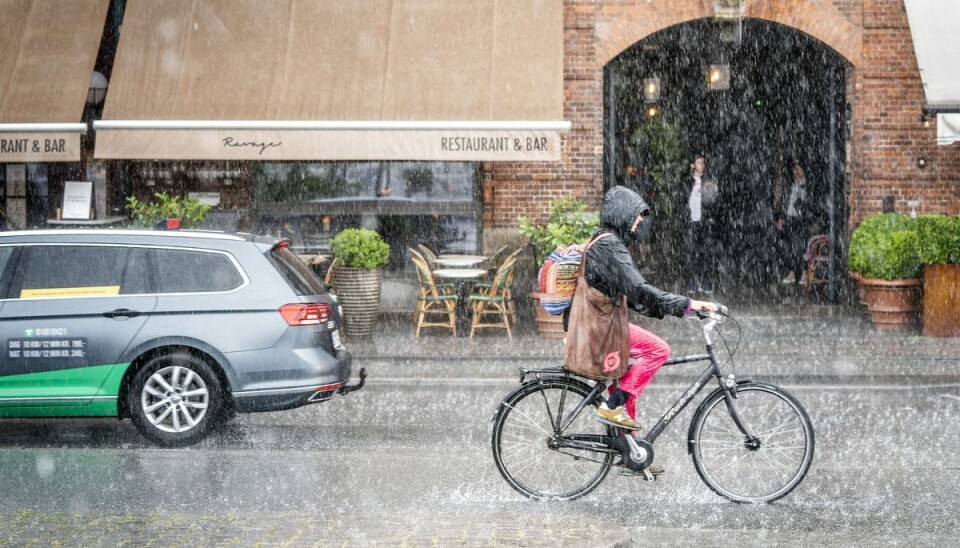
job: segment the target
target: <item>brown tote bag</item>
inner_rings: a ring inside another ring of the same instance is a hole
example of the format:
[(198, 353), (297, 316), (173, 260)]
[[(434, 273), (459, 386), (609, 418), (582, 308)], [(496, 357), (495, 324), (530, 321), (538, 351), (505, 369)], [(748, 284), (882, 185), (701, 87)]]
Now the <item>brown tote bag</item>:
[(598, 240), (611, 234), (607, 233), (598, 236), (585, 246), (579, 270), (578, 279), (572, 303), (565, 352), (565, 366), (567, 370), (594, 380), (607, 380), (621, 378), (629, 367), (629, 327), (626, 297), (622, 295), (612, 299), (588, 285), (584, 278), (587, 258), (587, 250)]

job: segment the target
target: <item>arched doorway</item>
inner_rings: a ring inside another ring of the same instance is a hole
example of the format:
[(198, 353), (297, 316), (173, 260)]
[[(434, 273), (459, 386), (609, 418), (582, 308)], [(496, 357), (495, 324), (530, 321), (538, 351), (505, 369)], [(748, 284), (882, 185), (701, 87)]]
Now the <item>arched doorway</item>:
[(787, 271), (789, 253), (776, 222), (784, 214), (792, 183), (791, 166), (798, 162), (806, 173), (808, 193), (807, 235), (828, 234), (832, 261), (820, 274), (831, 282), (822, 287), (822, 296), (836, 300), (843, 272), (840, 259), (846, 215), (845, 193), (846, 87), (847, 62), (831, 48), (801, 32), (779, 24), (757, 19), (729, 22), (701, 19), (669, 27), (641, 40), (610, 61), (605, 68), (605, 188), (619, 183), (645, 192), (654, 203), (657, 218), (651, 252), (652, 266), (664, 280), (676, 279), (683, 267), (686, 205), (686, 179), (694, 154), (705, 154), (709, 170), (721, 186), (714, 240), (720, 290), (740, 293), (751, 299), (766, 300), (789, 291), (778, 283)]

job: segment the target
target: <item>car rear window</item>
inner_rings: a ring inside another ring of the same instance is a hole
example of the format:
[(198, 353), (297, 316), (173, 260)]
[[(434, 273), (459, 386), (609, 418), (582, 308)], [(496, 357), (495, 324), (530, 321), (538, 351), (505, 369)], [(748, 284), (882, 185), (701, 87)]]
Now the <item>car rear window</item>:
[(155, 269), (155, 278), (158, 293), (188, 293), (229, 291), (238, 288), (244, 283), (244, 279), (233, 262), (225, 254), (213, 252), (165, 249), (153, 249)]
[(269, 254), (277, 270), (298, 296), (326, 294), (325, 285), (308, 266), (286, 247), (274, 247)]

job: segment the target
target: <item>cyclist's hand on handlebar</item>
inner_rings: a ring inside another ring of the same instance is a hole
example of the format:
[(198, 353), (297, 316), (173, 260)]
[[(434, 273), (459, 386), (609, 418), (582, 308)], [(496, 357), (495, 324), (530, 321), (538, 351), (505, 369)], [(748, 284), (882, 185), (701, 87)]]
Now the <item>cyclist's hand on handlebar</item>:
[(705, 301), (699, 301), (691, 299), (690, 305), (692, 311), (697, 312), (716, 312), (720, 309), (716, 303)]

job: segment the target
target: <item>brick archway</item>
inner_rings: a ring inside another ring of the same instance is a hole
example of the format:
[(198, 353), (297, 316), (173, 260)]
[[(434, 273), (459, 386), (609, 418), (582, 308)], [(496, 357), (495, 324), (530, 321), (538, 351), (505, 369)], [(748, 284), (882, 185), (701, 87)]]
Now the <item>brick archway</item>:
[[(627, 2), (613, 6), (604, 7), (597, 22), (597, 60), (602, 67), (633, 44), (660, 30), (697, 19), (714, 17), (714, 2), (710, 0), (654, 0), (642, 2)], [(862, 63), (863, 51), (862, 29), (854, 24), (831, 2), (799, 2), (795, 0), (745, 0), (745, 17), (778, 23), (805, 33), (833, 49), (849, 63), (855, 67)]]

